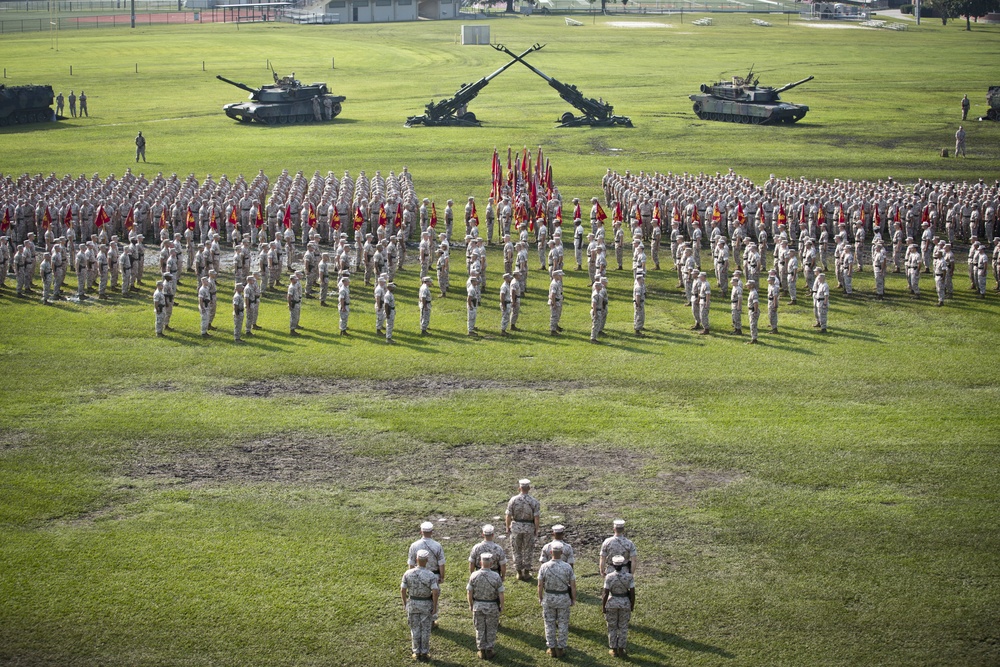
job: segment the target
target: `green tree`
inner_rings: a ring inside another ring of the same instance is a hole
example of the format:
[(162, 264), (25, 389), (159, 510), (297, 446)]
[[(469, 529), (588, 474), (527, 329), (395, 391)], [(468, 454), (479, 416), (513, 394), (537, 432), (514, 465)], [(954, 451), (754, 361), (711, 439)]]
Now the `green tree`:
[(943, 25), (947, 24), (948, 19), (966, 17), (966, 29), (971, 31), (971, 18), (985, 15), (991, 12), (1000, 11), (1000, 0), (930, 0), (928, 3), (941, 18)]

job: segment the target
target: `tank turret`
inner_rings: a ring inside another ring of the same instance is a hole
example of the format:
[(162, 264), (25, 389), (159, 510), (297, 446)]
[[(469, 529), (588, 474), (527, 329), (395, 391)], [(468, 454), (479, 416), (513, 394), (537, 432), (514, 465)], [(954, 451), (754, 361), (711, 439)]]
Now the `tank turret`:
[(694, 103), (693, 109), (700, 119), (752, 124), (795, 123), (806, 115), (809, 107), (781, 101), (780, 93), (812, 80), (813, 76), (776, 88), (761, 85), (752, 68), (746, 77), (735, 76), (729, 81), (700, 85), (701, 93), (689, 96)]
[(255, 88), (217, 75), (220, 80), (250, 93), (248, 102), (229, 104), (222, 107), (228, 116), (241, 122), (257, 122), (269, 125), (330, 121), (342, 112), (342, 103), (347, 97), (331, 95), (326, 83), (313, 83), (304, 85), (292, 76), (279, 77), (274, 73), (274, 83)]

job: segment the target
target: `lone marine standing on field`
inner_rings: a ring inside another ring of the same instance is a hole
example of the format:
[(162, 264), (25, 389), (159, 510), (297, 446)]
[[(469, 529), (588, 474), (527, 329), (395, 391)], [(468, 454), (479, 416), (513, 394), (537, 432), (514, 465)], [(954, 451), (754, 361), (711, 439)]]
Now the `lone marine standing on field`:
[(145, 151), (146, 147), (146, 140), (143, 136), (141, 130), (135, 139), (136, 151), (136, 161), (138, 164), (140, 156), (145, 164), (146, 161)]

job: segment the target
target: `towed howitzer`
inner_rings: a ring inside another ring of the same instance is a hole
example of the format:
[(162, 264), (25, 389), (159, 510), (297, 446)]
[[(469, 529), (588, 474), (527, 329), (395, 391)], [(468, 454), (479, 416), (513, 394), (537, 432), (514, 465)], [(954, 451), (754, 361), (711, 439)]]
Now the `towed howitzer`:
[[(509, 55), (543, 79), (554, 89), (558, 92), (561, 98), (581, 112), (583, 116), (576, 116), (570, 112), (565, 112), (557, 121), (560, 127), (571, 127), (587, 125), (605, 127), (620, 125), (628, 127), (633, 127), (630, 117), (613, 115), (613, 106), (602, 101), (591, 98), (587, 98), (573, 85), (567, 85), (545, 74), (527, 62), (522, 57), (514, 54), (502, 44), (496, 44), (493, 48)], [(545, 46), (536, 44), (536, 50)]]
[(984, 119), (994, 121), (1000, 121), (1000, 86), (989, 86), (986, 101), (989, 106), (984, 117), (980, 117), (980, 121)]
[[(492, 73), (471, 84), (463, 84), (454, 96), (436, 103), (432, 102), (426, 105), (424, 116), (410, 116), (403, 126), (407, 127), (423, 124), (429, 126), (481, 126), (481, 122), (476, 118), (475, 114), (467, 110), (468, 105), (490, 81), (498, 76), (517, 61), (512, 60)], [(542, 47), (536, 44), (520, 55), (524, 56)]]

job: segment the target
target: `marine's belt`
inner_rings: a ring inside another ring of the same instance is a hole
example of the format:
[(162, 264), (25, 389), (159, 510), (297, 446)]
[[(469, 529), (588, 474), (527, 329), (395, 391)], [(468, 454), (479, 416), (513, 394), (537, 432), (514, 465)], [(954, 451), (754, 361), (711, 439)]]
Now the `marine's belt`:
[(474, 602), (485, 602), (490, 603), (499, 604), (499, 600), (497, 599), (484, 599), (473, 597)]
[(561, 591), (557, 591), (545, 589), (545, 593), (549, 594), (558, 595), (568, 595), (571, 593), (571, 589), (566, 589)]
[(627, 598), (630, 596), (627, 594), (619, 594), (611, 593), (611, 597), (622, 598)]
[(430, 601), (434, 599), (431, 597), (425, 597), (409, 596), (410, 601), (411, 600), (418, 601)]

